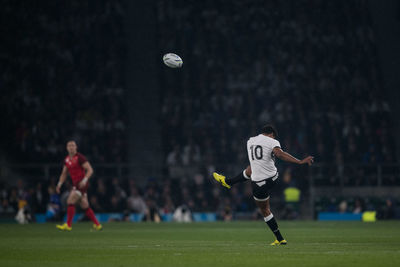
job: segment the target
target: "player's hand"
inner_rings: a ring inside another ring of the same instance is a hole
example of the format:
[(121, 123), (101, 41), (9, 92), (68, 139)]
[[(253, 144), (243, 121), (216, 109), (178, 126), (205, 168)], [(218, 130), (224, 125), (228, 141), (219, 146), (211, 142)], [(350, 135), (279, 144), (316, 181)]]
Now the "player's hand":
[(56, 186), (56, 190), (57, 194), (60, 194), (61, 190), (62, 189), (58, 186)]
[(79, 187), (80, 188), (84, 188), (86, 185), (88, 181), (88, 178), (85, 177), (81, 182), (80, 180)]
[(308, 164), (310, 167), (314, 162), (314, 158), (313, 156), (309, 156), (300, 161), (300, 164)]

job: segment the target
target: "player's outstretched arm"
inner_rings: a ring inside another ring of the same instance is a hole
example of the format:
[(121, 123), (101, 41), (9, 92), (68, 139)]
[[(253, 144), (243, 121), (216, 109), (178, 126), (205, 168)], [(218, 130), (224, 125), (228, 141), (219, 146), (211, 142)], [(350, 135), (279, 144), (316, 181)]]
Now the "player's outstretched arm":
[(56, 191), (59, 195), (60, 193), (61, 188), (67, 177), (67, 168), (64, 164), (59, 180), (59, 181), (56, 187)]
[(314, 157), (310, 156), (307, 157), (301, 160), (298, 159), (294, 157), (288, 153), (283, 151), (281, 148), (277, 147), (276, 146), (273, 150), (274, 155), (278, 158), (284, 161), (297, 164), (305, 164), (312, 165), (314, 161)]

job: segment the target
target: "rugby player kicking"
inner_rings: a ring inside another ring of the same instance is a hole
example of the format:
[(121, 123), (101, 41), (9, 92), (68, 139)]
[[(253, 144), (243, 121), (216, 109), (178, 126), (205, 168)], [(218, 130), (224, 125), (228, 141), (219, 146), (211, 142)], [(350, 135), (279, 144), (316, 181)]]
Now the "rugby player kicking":
[(68, 231), (72, 231), (72, 222), (75, 212), (75, 205), (80, 204), (81, 209), (85, 211), (86, 216), (94, 222), (93, 228), (96, 230), (101, 230), (102, 226), (97, 220), (93, 211), (89, 205), (87, 193), (89, 184), (88, 182), (93, 173), (93, 170), (86, 157), (77, 151), (77, 146), (75, 141), (67, 141), (67, 147), (68, 155), (64, 160), (64, 165), (56, 189), (57, 193), (60, 194), (60, 190), (67, 177), (67, 172), (69, 172), (73, 185), (73, 187), (68, 197), (67, 202), (68, 207), (67, 210), (67, 222), (61, 225), (57, 225), (56, 227), (61, 230)]
[(281, 149), (280, 142), (276, 140), (277, 136), (277, 132), (273, 126), (267, 125), (262, 128), (262, 133), (249, 139), (247, 143), (247, 149), (250, 165), (240, 174), (232, 178), (228, 178), (223, 175), (214, 172), (213, 175), (214, 179), (223, 185), (224, 187), (229, 188), (234, 184), (250, 180), (252, 184), (253, 196), (261, 214), (264, 218), (264, 220), (274, 234), (277, 239), (270, 245), (286, 245), (287, 241), (283, 237), (279, 230), (278, 225), (270, 209), (270, 205), (269, 201), (271, 189), (275, 186), (278, 176), (278, 172), (275, 163), (275, 157), (288, 162), (298, 164), (305, 164), (312, 165), (314, 161), (313, 157), (309, 156), (301, 160), (299, 160)]

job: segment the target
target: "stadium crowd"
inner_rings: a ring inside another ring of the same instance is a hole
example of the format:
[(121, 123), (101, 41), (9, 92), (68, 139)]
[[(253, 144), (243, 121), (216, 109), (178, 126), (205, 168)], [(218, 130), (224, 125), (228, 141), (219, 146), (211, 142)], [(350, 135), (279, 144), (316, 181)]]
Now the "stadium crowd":
[[(237, 218), (255, 219), (259, 216), (252, 198), (251, 183), (246, 183), (228, 190), (214, 184), (209, 177), (197, 172), (193, 180), (163, 180), (149, 179), (145, 186), (139, 186), (134, 179), (123, 180), (116, 177), (111, 179), (95, 178), (91, 181), (91, 186), (88, 194), (91, 206), (97, 213), (103, 213), (144, 214), (144, 220), (154, 221), (156, 216), (163, 214), (174, 214), (176, 210), (184, 208), (191, 212), (217, 212), (217, 219), (228, 221)], [(55, 191), (56, 180), (52, 179), (48, 182), (39, 182), (31, 184), (19, 179), (16, 186), (11, 187), (6, 184), (0, 184), (0, 217), (13, 217), (21, 209), (35, 221), (35, 214), (45, 214), (47, 220), (61, 220), (66, 211), (68, 194), (72, 186), (68, 181), (62, 193), (58, 195)], [(392, 198), (325, 198), (316, 199), (315, 211), (346, 212), (360, 213), (364, 211), (377, 211), (380, 219), (392, 219), (400, 217), (400, 199)], [(296, 187), (296, 180), (292, 176), (290, 171), (286, 171), (283, 175), (281, 181), (273, 194), (273, 200), (281, 218), (294, 219), (299, 217), (299, 203), (287, 201), (286, 196), (287, 189)]]
[[(273, 122), (278, 130), (282, 148), (299, 157), (308, 154), (314, 154), (318, 163), (335, 163), (338, 168), (329, 168), (317, 175), (326, 177), (325, 183), (337, 185), (342, 175), (355, 173), (344, 180), (346, 185), (369, 185), (376, 181), (364, 178), (365, 173), (356, 168), (349, 172), (343, 172), (345, 163), (396, 163), (390, 107), (387, 102), (378, 67), (374, 37), (366, 0), (342, 1), (301, 0), (297, 1), (194, 1), (174, 1), (160, 0), (157, 8), (159, 52), (175, 52), (183, 57), (185, 67), (177, 72), (160, 64), (160, 120), (167, 171), (162, 178), (149, 178), (145, 186), (136, 185), (136, 180), (95, 176), (89, 194), (91, 205), (96, 212), (170, 213), (183, 205), (194, 211), (216, 211), (221, 219), (229, 220), (235, 213), (255, 211), (250, 184), (245, 184), (228, 191), (210, 182), (210, 171), (221, 170), (232, 176), (247, 165), (245, 143), (249, 136), (257, 134), (260, 127), (267, 122)], [(93, 6), (89, 0), (64, 2), (46, 1), (41, 4), (8, 0), (0, 15), (19, 26), (4, 31), (10, 38), (1, 43), (0, 70), (2, 85), (6, 89), (0, 101), (8, 132), (2, 132), (8, 142), (5, 149), (19, 162), (47, 162), (65, 157), (65, 140), (74, 138), (92, 163), (126, 162), (126, 123), (123, 82), (125, 48), (122, 1), (100, 0)], [(1, 184), (1, 200), (0, 213), (14, 214), (23, 205), (33, 213), (48, 213), (49, 218), (56, 218), (64, 213), (67, 185), (61, 197), (54, 193), (55, 177), (50, 180), (37, 182), (18, 180), (17, 185)], [(281, 181), (276, 195), (284, 209), (284, 190), (288, 187), (307, 189), (303, 169), (291, 169), (282, 163), (279, 167), (281, 173), (290, 177)], [(398, 183), (398, 177), (390, 177), (388, 185)]]
[[(314, 155), (317, 163), (335, 163), (339, 165), (358, 163), (396, 163), (390, 108), (387, 102), (378, 67), (374, 35), (369, 14), (367, 1), (308, 1), (192, 1), (161, 1), (158, 9), (162, 49), (176, 51), (187, 63), (179, 76), (171, 75), (171, 70), (164, 68), (162, 88), (162, 118), (167, 165), (176, 173), (176, 166), (190, 166), (201, 163), (237, 164), (244, 165), (246, 161), (245, 143), (249, 136), (257, 134), (261, 126), (267, 122), (273, 122), (278, 130), (282, 147), (300, 158), (307, 153)], [(336, 168), (327, 174), (333, 177), (328, 183), (338, 184), (340, 174)], [(350, 178), (347, 183), (360, 185), (370, 183), (368, 179), (356, 182)]]
[[(213, 185), (210, 180), (198, 173), (193, 182), (189, 183), (184, 180), (168, 180), (158, 181), (154, 179), (149, 179), (146, 186), (142, 187), (137, 185), (134, 179), (124, 180), (117, 178), (110, 179), (96, 178), (92, 181), (88, 195), (92, 208), (98, 213), (134, 213), (149, 214), (153, 213), (164, 214), (172, 213), (179, 207), (185, 206), (189, 211), (200, 212), (218, 211), (222, 218), (232, 214), (231, 210), (239, 212), (252, 212), (256, 209), (251, 198), (251, 189), (249, 183), (243, 193), (236, 189), (229, 192)], [(29, 184), (20, 179), (15, 187), (11, 187), (5, 184), (1, 184), (0, 201), (0, 215), (15, 215), (20, 208), (27, 210), (30, 214), (45, 213), (49, 219), (60, 219), (67, 207), (66, 203), (71, 185), (68, 181), (64, 190), (59, 196), (55, 191), (56, 180), (53, 179), (45, 183), (40, 181), (35, 184)], [(223, 199), (220, 199), (221, 195), (225, 195)], [(233, 198), (235, 202), (231, 203)]]
[(86, 148), (86, 152), (95, 162), (103, 162), (111, 159), (117, 162), (125, 161), (126, 125), (124, 114), (123, 65), (124, 48), (125, 44), (123, 30), (123, 9), (120, 1), (100, 0), (94, 6), (90, 0), (61, 2), (41, 1), (39, 6), (36, 2), (24, 1), (6, 1), (0, 12), (2, 19), (14, 27), (3, 28), (3, 34), (7, 37), (0, 44), (1, 55), (0, 60), (0, 77), (4, 90), (0, 102), (3, 127), (10, 130), (2, 133), (8, 141), (5, 145), (5, 151), (9, 151), (8, 158), (19, 163), (48, 162), (60, 161), (65, 154), (65, 144), (67, 139), (75, 139), (82, 146)]

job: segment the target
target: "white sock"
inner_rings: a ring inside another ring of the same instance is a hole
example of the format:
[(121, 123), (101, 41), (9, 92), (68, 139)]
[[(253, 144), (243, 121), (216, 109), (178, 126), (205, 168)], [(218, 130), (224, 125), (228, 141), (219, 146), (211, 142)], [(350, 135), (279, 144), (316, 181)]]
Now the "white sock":
[(264, 221), (267, 222), (273, 218), (273, 214), (272, 213), (266, 217), (264, 217)]

